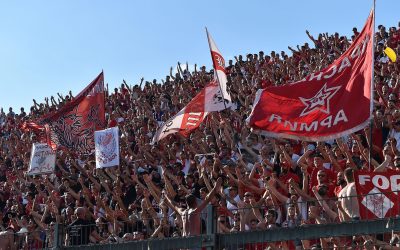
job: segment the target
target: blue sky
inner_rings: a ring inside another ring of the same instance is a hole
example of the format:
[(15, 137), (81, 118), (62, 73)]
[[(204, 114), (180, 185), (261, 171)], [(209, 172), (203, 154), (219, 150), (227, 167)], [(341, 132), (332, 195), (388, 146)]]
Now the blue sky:
[[(288, 51), (287, 46), (294, 46), (308, 42), (312, 44), (304, 32), (307, 28), (313, 36), (323, 32), (338, 32), (342, 35), (350, 35), (353, 27), (362, 28), (372, 5), (372, 1), (360, 0), (316, 0), (298, 1), (294, 0), (262, 1), (202, 0), (204, 1), (148, 0), (144, 1), (122, 0), (117, 1), (101, 0), (92, 1), (64, 0), (10, 1), (0, 0), (0, 106), (7, 110), (10, 106), (17, 110), (21, 107), (30, 108), (33, 98), (40, 102), (45, 98), (58, 93), (67, 94), (70, 89), (75, 95), (82, 89), (104, 69), (105, 81), (111, 87), (119, 86), (123, 78), (131, 85), (138, 83), (142, 76), (147, 80), (164, 78), (169, 72), (169, 68), (178, 62), (201, 65), (212, 66), (204, 27), (207, 26), (219, 48), (227, 60), (238, 54), (277, 51)], [(400, 7), (400, 0), (378, 0), (376, 8), (376, 24), (382, 24), (386, 26), (397, 26), (400, 16), (398, 11)]]

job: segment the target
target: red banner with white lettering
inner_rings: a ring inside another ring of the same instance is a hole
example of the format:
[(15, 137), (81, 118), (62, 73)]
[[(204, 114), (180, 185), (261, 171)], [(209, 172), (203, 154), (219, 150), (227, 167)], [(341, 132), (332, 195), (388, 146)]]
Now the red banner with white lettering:
[(400, 190), (400, 173), (394, 172), (396, 171), (380, 172), (357, 171), (359, 172), (355, 172), (355, 181), (358, 198), (361, 219), (372, 219), (390, 217), (394, 217), (400, 214), (400, 193), (396, 191)]
[(337, 138), (354, 132), (363, 128), (368, 124), (372, 111), (371, 90), (373, 63), (373, 10), (370, 15), (362, 31), (353, 43), (338, 59), (321, 71), (313, 73), (301, 81), (288, 85), (266, 88), (257, 92), (252, 112), (248, 120), (251, 127), (262, 131), (267, 136), (314, 141), (322, 141)]

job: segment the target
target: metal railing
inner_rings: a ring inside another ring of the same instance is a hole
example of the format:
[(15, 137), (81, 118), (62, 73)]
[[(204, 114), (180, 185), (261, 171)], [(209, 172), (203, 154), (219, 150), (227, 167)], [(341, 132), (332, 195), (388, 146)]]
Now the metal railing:
[[(185, 249), (222, 249), (229, 250), (244, 249), (248, 250), (265, 249), (272, 246), (271, 250), (278, 246), (273, 242), (285, 242), (285, 244), (291, 244), (296, 245), (296, 241), (302, 244), (306, 244), (308, 239), (308, 246), (304, 249), (320, 249), (318, 248), (311, 248), (315, 245), (321, 245), (318, 239), (322, 239), (332, 242), (347, 239), (350, 248), (364, 244), (370, 238), (370, 244), (374, 246), (384, 246), (384, 249), (389, 249), (390, 240), (379, 242), (378, 239), (386, 233), (390, 235), (393, 232), (400, 231), (400, 219), (395, 218), (391, 219), (380, 219), (372, 221), (355, 221), (342, 223), (313, 225), (309, 225), (298, 228), (279, 228), (267, 230), (238, 232), (223, 234), (216, 234), (187, 237), (156, 239), (149, 239), (141, 241), (137, 241), (81, 246), (75, 246), (63, 247), (66, 249), (146, 249), (166, 249), (170, 250)], [(363, 239), (353, 240), (354, 235), (366, 237)], [(334, 249), (328, 247), (324, 249)]]
[[(143, 220), (116, 221), (115, 223), (103, 223), (79, 225), (74, 226), (57, 224), (46, 230), (38, 230), (19, 233), (8, 232), (0, 236), (0, 245), (8, 240), (13, 243), (16, 249), (40, 249), (44, 248), (69, 249), (109, 249), (113, 248), (122, 249), (198, 249), (204, 248), (211, 249), (263, 249), (269, 247), (274, 248), (278, 242), (296, 246), (305, 245), (307, 241), (313, 242), (317, 239), (330, 239), (329, 243), (337, 238), (358, 235), (364, 235), (365, 241), (369, 240), (373, 243), (386, 247), (389, 242), (387, 238), (381, 242), (377, 240), (376, 234), (393, 234), (400, 231), (400, 211), (393, 211), (387, 215), (391, 218), (377, 218), (369, 220), (362, 220), (351, 218), (345, 222), (331, 221), (326, 220), (319, 224), (306, 223), (310, 213), (304, 212), (304, 208), (316, 207), (320, 202), (313, 200), (301, 202), (297, 200), (288, 202), (280, 206), (268, 203), (259, 207), (252, 207), (248, 204), (240, 209), (235, 209), (222, 211), (216, 207), (209, 205), (205, 211), (200, 216), (203, 222), (198, 225), (199, 235), (187, 237), (182, 237), (182, 233), (175, 233), (183, 230), (178, 216), (166, 218), (161, 217), (157, 218), (158, 222), (153, 219)], [(291, 225), (283, 223), (287, 217), (289, 206), (296, 207), (296, 215), (302, 217), (300, 223)], [(282, 219), (278, 222), (285, 225), (282, 227), (269, 227), (267, 223), (277, 223), (267, 216), (272, 209), (278, 213)], [(243, 214), (248, 214), (258, 212), (257, 216), (246, 218), (245, 227), (235, 225), (235, 219), (244, 220)], [(375, 211), (376, 215), (382, 215), (383, 204), (375, 203), (377, 209), (362, 207), (370, 212)], [(328, 204), (334, 204), (329, 207), (336, 211), (337, 198), (323, 200)], [(369, 194), (381, 202), (385, 202), (382, 197), (389, 193)], [(251, 226), (251, 222), (264, 223), (264, 227)], [(317, 216), (324, 218), (325, 214), (321, 211)], [(161, 238), (155, 232), (160, 227)], [(157, 224), (163, 221), (167, 221), (163, 225)], [(347, 199), (350, 201), (359, 202), (355, 199)], [(223, 223), (226, 230), (221, 229)], [(367, 196), (362, 200), (368, 200)]]
[[(81, 222), (68, 225), (58, 225), (58, 246), (71, 248), (90, 245), (99, 245), (122, 244), (128, 242), (136, 242), (140, 241), (139, 246), (143, 246), (143, 244), (152, 244), (150, 245), (165, 244), (159, 239), (168, 238), (174, 239), (182, 237), (183, 231), (182, 223), (184, 215), (177, 215), (174, 213), (169, 216), (165, 216), (143, 219), (129, 217), (132, 219), (125, 221), (115, 220), (114, 222), (98, 223), (89, 223), (85, 222), (81, 224)], [(205, 235), (216, 230), (209, 227), (213, 225), (213, 218), (208, 215), (214, 215), (212, 211), (195, 214), (187, 215), (192, 217), (197, 216), (199, 220), (199, 225), (190, 225), (190, 230), (197, 232), (196, 235)], [(200, 246), (207, 241), (206, 237), (190, 237), (193, 244)], [(170, 246), (177, 246), (175, 242)], [(212, 210), (215, 208), (211, 207), (207, 208)]]
[(0, 249), (22, 249), (26, 250), (43, 249), (47, 249), (55, 247), (54, 240), (55, 239), (54, 234), (54, 229), (38, 229), (38, 228), (31, 230), (25, 227), (24, 227), (19, 230), (15, 232), (11, 227), (10, 227), (0, 233)]

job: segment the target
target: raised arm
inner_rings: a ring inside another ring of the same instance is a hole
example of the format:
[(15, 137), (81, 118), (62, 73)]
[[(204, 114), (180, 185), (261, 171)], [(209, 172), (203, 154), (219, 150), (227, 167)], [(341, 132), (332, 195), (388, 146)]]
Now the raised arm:
[(161, 196), (161, 191), (156, 187), (152, 181), (152, 175), (150, 174), (148, 175), (144, 175), (143, 177), (146, 182), (148, 189), (147, 189), (158, 203), (159, 203), (161, 199), (160, 194)]
[(163, 191), (162, 195), (165, 199), (165, 204), (169, 207), (177, 214), (181, 216), (183, 211), (177, 206), (175, 204), (170, 198), (164, 190)]
[(312, 40), (316, 47), (318, 44), (316, 39), (315, 41), (315, 38), (310, 34), (308, 30), (306, 30), (306, 33), (310, 40)]
[(292, 179), (289, 180), (289, 185), (295, 190), (297, 194), (301, 196), (306, 201), (313, 200), (313, 197), (309, 195), (301, 189), (299, 187), (296, 182)]
[(289, 198), (289, 197), (286, 196), (280, 193), (275, 187), (275, 181), (276, 180), (272, 179), (265, 183), (267, 188), (281, 203), (285, 204)]
[(218, 178), (216, 183), (214, 187), (206, 197), (204, 201), (194, 210), (194, 213), (199, 213), (204, 209), (214, 196), (215, 194), (219, 189), (222, 183), (222, 178)]
[(379, 166), (374, 169), (374, 172), (384, 172), (391, 162), (391, 160), (392, 160), (390, 155), (386, 154), (384, 154), (384, 161)]
[(168, 193), (173, 197), (177, 196), (176, 195), (176, 193), (166, 173), (165, 174), (166, 169), (163, 173), (164, 180), (165, 184), (165, 188)]
[(219, 191), (219, 193), (223, 199), (224, 198), (227, 201), (233, 205), (237, 207), (238, 205), (236, 201), (228, 195), (227, 196), (224, 192), (224, 190), (222, 186), (221, 187)]
[(298, 159), (297, 163), (301, 168), (306, 167), (306, 168), (308, 167), (307, 160), (313, 151), (312, 150), (308, 150)]
[(315, 185), (312, 189), (312, 190), (314, 194), (317, 199), (318, 203), (320, 204), (323, 209), (332, 220), (335, 221), (337, 219), (338, 215), (338, 213), (337, 213), (331, 209), (323, 198), (319, 195), (318, 190), (318, 189)]
[(211, 187), (210, 181), (206, 172), (205, 168), (204, 167), (202, 168), (202, 172), (201, 176), (208, 191), (211, 191), (212, 189), (212, 185)]

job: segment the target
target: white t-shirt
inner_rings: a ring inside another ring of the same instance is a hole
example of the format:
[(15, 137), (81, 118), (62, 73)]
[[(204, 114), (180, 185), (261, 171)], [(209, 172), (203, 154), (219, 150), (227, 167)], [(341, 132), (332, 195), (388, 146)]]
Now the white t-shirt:
[[(227, 202), (227, 209), (230, 210), (237, 210), (238, 208), (234, 205), (228, 201)], [(237, 195), (233, 200), (237, 202), (241, 201), (239, 195)]]

